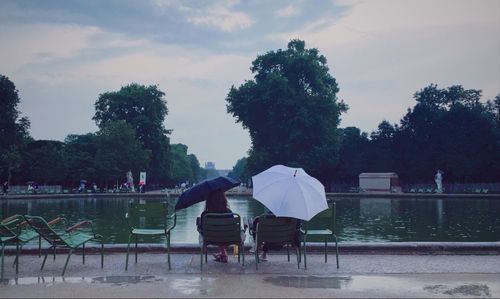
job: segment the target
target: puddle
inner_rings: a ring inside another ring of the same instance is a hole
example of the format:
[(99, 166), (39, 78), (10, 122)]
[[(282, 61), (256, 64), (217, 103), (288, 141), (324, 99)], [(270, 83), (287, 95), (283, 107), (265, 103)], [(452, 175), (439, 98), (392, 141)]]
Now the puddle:
[(154, 276), (149, 275), (151, 276), (111, 276), (97, 277), (93, 278), (91, 282), (94, 283), (108, 284), (119, 285), (133, 284), (142, 283), (146, 283), (161, 282), (165, 279)]
[(107, 276), (88, 278), (90, 277), (27, 277), (7, 279), (2, 279), (1, 284), (6, 286), (23, 285), (42, 285), (45, 287), (51, 287), (57, 284), (68, 283), (108, 284), (115, 286), (120, 286), (143, 283), (156, 283), (158, 282), (168, 284), (169, 287), (182, 294), (188, 296), (209, 295), (216, 287), (217, 283), (215, 278), (196, 277), (190, 278), (177, 278), (148, 275), (143, 276)]
[(483, 284), (466, 284), (455, 287), (453, 287), (442, 285), (437, 285), (425, 286), (424, 289), (425, 290), (435, 294), (444, 294), (449, 295), (454, 297), (461, 296), (485, 297), (491, 297), (491, 293), (490, 289), (487, 285)]
[(353, 279), (349, 277), (332, 277), (310, 276), (277, 276), (275, 277), (268, 277), (264, 278), (264, 282), (274, 284), (272, 285), (279, 286), (299, 288), (332, 288), (336, 289), (347, 288)]

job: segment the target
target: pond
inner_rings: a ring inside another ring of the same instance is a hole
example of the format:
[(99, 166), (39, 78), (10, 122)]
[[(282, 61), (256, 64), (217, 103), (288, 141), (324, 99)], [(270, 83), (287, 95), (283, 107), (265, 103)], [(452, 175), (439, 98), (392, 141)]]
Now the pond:
[[(337, 209), (337, 234), (341, 242), (351, 241), (364, 242), (415, 242), (419, 241), (434, 242), (481, 242), (500, 241), (500, 200), (480, 198), (471, 199), (459, 198), (434, 199), (410, 198), (335, 198)], [(128, 208), (129, 197), (119, 197), (101, 198), (78, 198), (56, 199), (6, 200), (1, 201), (2, 218), (15, 214), (39, 215), (48, 220), (63, 214), (72, 224), (85, 219), (93, 220), (95, 231), (104, 236), (106, 243), (120, 244), (128, 242), (128, 227), (124, 216)], [(204, 208), (204, 202), (177, 212), (177, 225), (172, 234), (172, 243), (198, 243), (195, 221)], [(250, 197), (241, 197), (229, 196), (230, 209), (244, 217), (251, 217), (265, 213), (265, 207)], [(146, 200), (159, 201), (164, 200), (159, 197)]]

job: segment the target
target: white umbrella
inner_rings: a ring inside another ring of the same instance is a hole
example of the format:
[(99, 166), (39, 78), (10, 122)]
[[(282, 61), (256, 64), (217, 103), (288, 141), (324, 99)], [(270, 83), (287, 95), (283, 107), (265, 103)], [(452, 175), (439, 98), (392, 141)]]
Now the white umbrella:
[(324, 187), (318, 180), (310, 176), (301, 168), (293, 168), (280, 165), (276, 165), (252, 177), (253, 183), (253, 197), (262, 203), (272, 212), (277, 216), (298, 218), (307, 221), (320, 212), (328, 208)]

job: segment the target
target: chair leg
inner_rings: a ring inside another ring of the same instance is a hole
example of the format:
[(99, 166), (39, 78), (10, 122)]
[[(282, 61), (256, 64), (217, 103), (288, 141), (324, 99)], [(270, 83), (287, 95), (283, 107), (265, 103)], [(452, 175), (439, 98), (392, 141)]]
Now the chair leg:
[(40, 234), (38, 238), (39, 252), (38, 250), (39, 254), (39, 259), (41, 256), (41, 242), (42, 238)]
[(1, 275), (0, 279), (3, 280), (4, 276), (4, 253), (5, 243), (2, 243), (1, 256)]
[(290, 249), (288, 245), (286, 246), (287, 248), (287, 259), (289, 263), (290, 261), (290, 250), (288, 249)]
[(83, 253), (82, 254), (83, 264), (85, 264), (85, 243), (82, 244)]
[(70, 250), (67, 257), (61, 276), (64, 276), (66, 269), (67, 266), (72, 253), (73, 253), (73, 249), (70, 249)]
[(101, 269), (103, 268), (104, 260), (104, 239), (101, 235)]
[(307, 270), (307, 258), (306, 245), (306, 241), (304, 241), (303, 243), (304, 261), (304, 269)]
[(328, 245), (327, 240), (327, 239), (325, 236), (325, 242), (324, 240), (325, 246), (324, 252), (325, 254), (325, 263), (327, 263), (327, 243)]
[(242, 241), (241, 246), (239, 249), (239, 254), (241, 254), (242, 262), (243, 267), (245, 264), (245, 259), (244, 248), (244, 244)]
[(167, 254), (168, 266), (169, 270), (171, 270), (171, 266), (170, 253), (170, 234), (168, 234), (167, 237)]
[(130, 244), (132, 236), (133, 235), (129, 235), (128, 245), (127, 247), (126, 262), (125, 270), (127, 271), (128, 269), (129, 254), (130, 248)]
[(53, 260), (57, 259), (56, 258), (56, 246), (54, 246), (53, 249)]
[(204, 245), (202, 244), (200, 251), (200, 271), (202, 271), (203, 267), (203, 261), (204, 249)]
[[(44, 259), (41, 266), (41, 270), (43, 270), (46, 260), (50, 251), (51, 247), (50, 248), (48, 248), (45, 254)], [(54, 244), (52, 247), (55, 247)]]
[(254, 252), (255, 254), (255, 258), (256, 270), (258, 270), (259, 256), (259, 245), (260, 244), (256, 243), (256, 247)]
[(18, 274), (19, 270), (19, 253), (20, 249), (19, 242), (16, 242), (16, 256), (15, 260), (16, 264), (16, 274)]
[(137, 263), (138, 259), (138, 235), (135, 235), (135, 263)]
[(300, 253), (301, 255), (300, 249), (298, 246), (296, 249), (296, 253), (297, 263), (298, 269), (300, 269)]
[(336, 259), (337, 269), (339, 269), (339, 258), (338, 243), (337, 238), (334, 234), (335, 245), (336, 251)]

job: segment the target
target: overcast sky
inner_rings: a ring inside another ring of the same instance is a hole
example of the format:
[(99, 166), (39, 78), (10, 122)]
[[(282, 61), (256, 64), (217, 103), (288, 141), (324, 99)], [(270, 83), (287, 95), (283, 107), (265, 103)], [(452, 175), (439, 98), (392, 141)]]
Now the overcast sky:
[(339, 1), (223, 0), (219, 1), (171, 0), (134, 1), (68, 0), (19, 1), (1, 0), (0, 5), (0, 73), (10, 78), (17, 86), (21, 98), (20, 111), (31, 120), (31, 135), (36, 139), (64, 140), (67, 135), (94, 132), (98, 129), (92, 119), (95, 101), (102, 92), (119, 90), (121, 86), (134, 82), (147, 85), (157, 85), (165, 92), (169, 111), (164, 127), (173, 130), (170, 143), (184, 143), (202, 164), (212, 160), (218, 169), (230, 169), (239, 158), (244, 157), (251, 144), (248, 134), (227, 112), (225, 98), (232, 84), (238, 86), (252, 77), (249, 67), (257, 55), (285, 47), (291, 38), (305, 39), (307, 47), (314, 47), (327, 57), (331, 75), (336, 78), (340, 89), (338, 96), (351, 107), (342, 117), (341, 127), (356, 126), (369, 133), (384, 119), (395, 124), (414, 103), (413, 93), (433, 82), (442, 88), (457, 84), (483, 91), (483, 99), (493, 99), (500, 91), (500, 1), (496, 0), (405, 0)]

